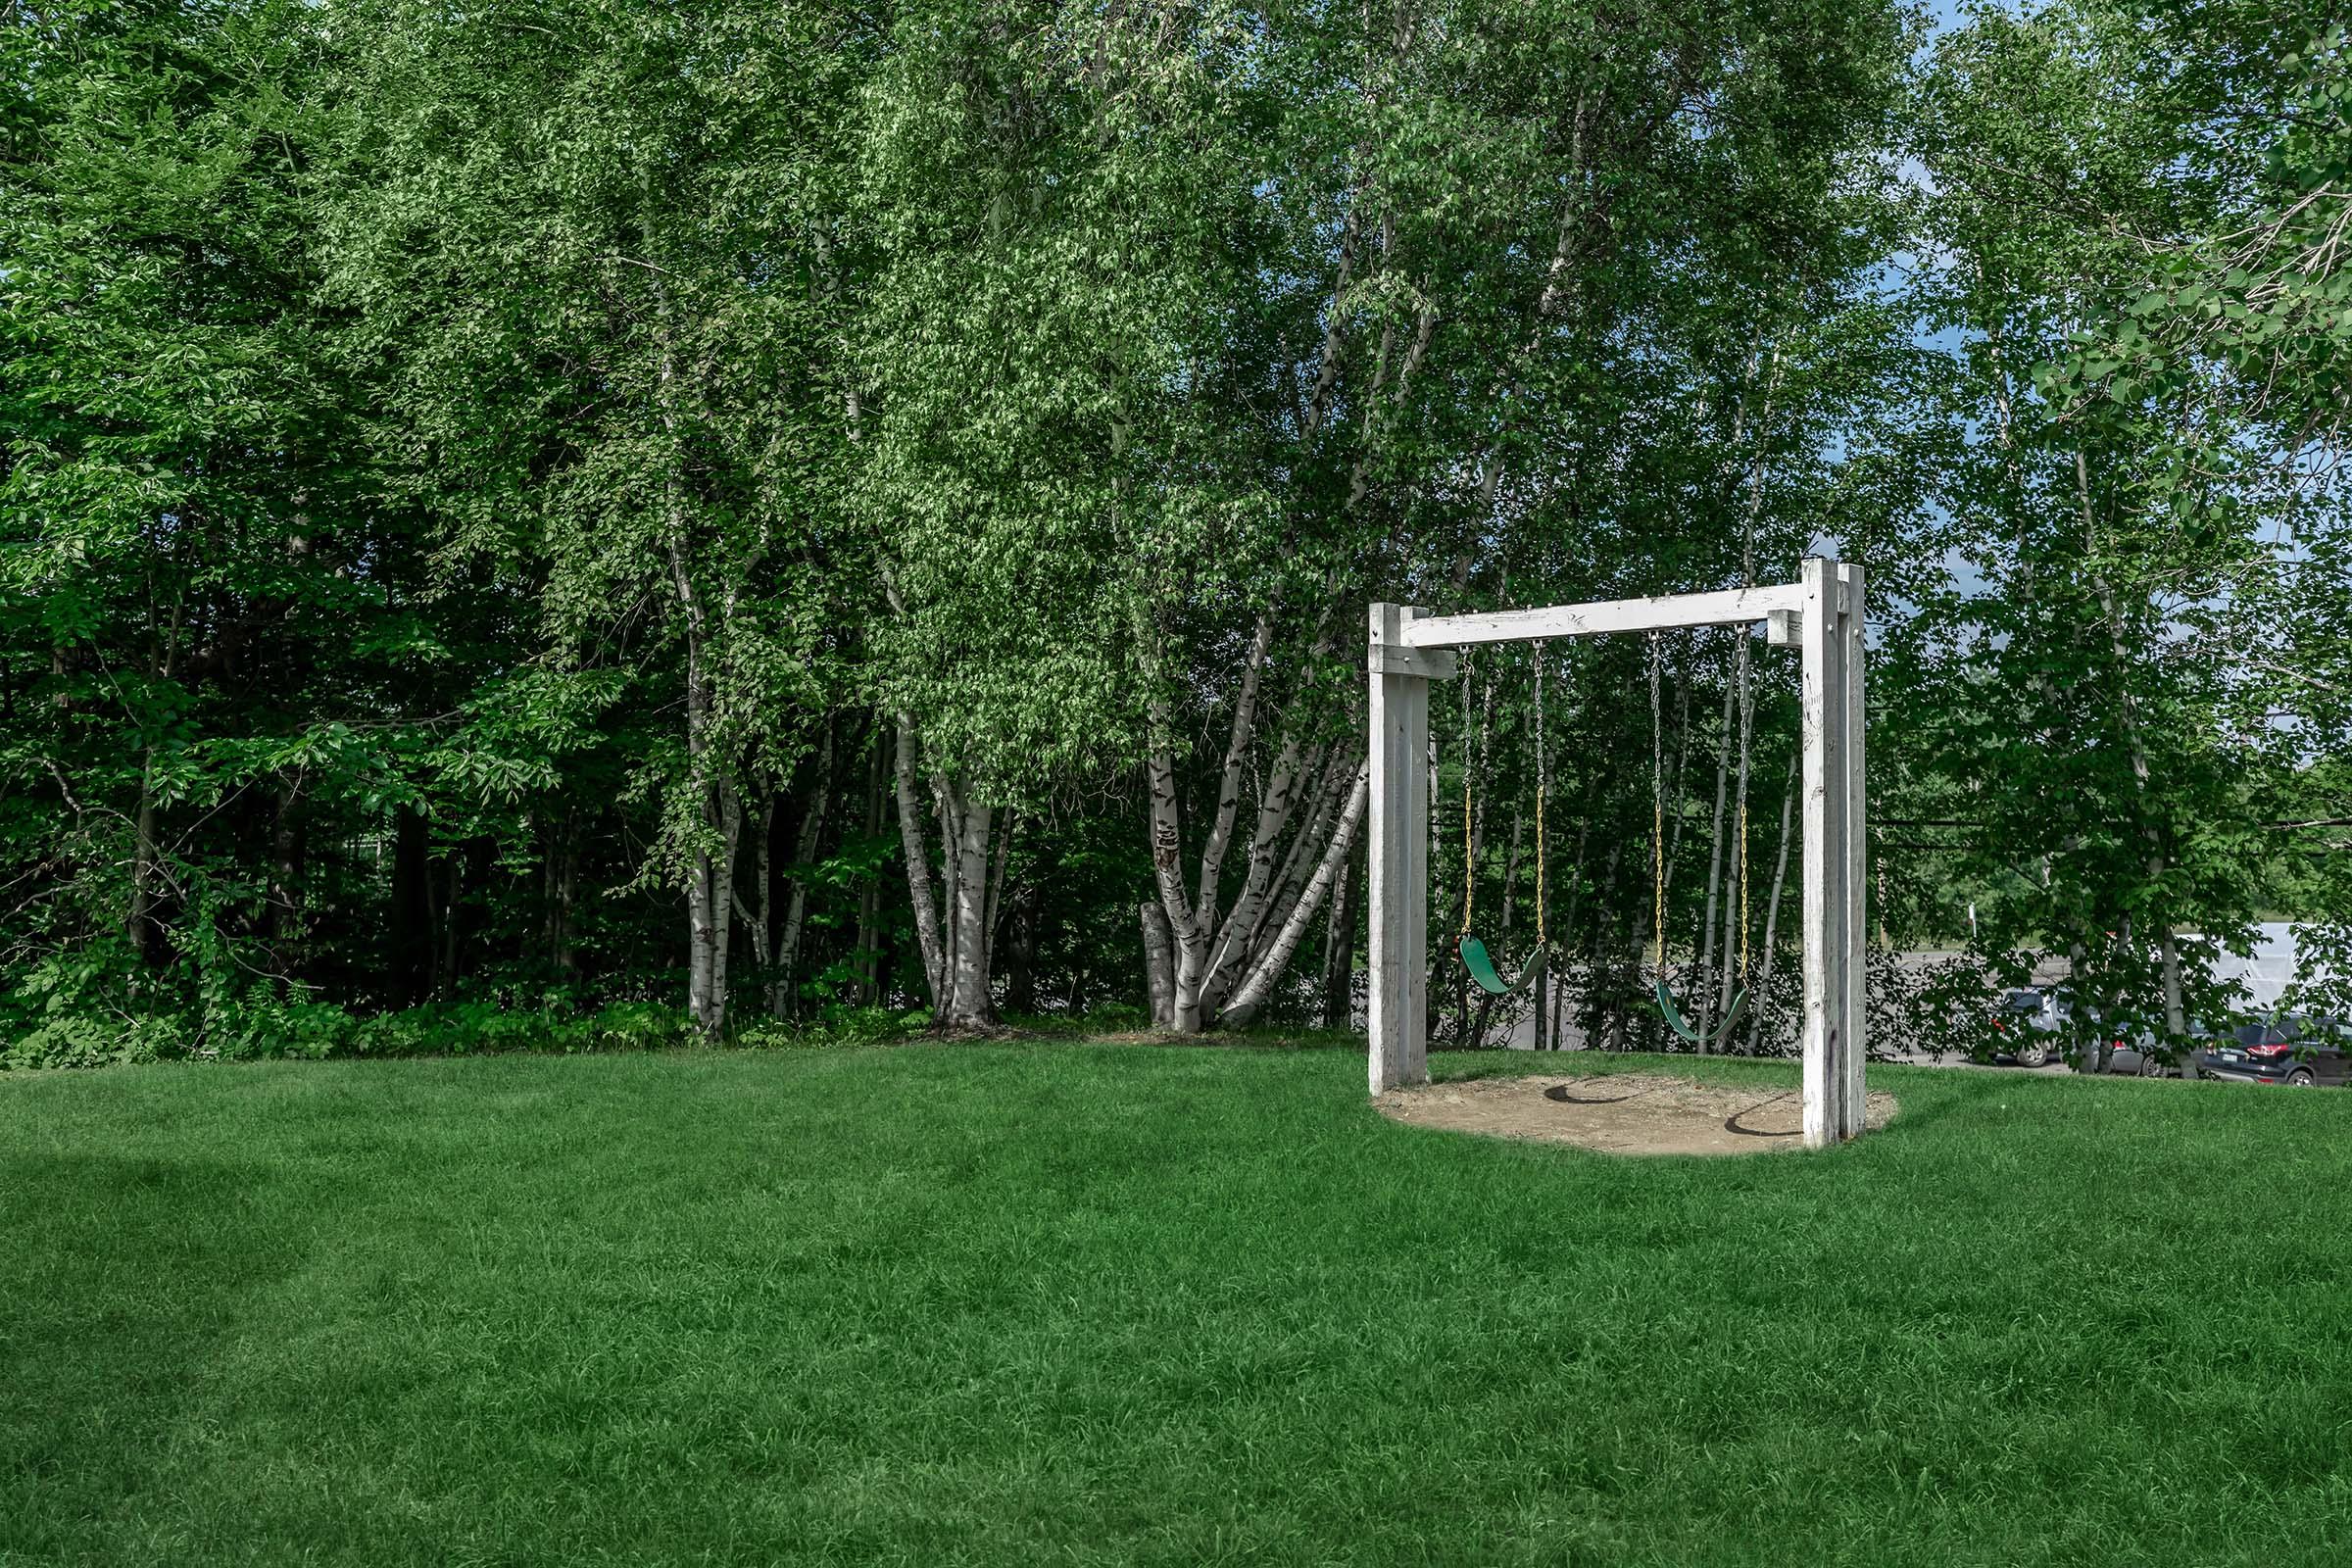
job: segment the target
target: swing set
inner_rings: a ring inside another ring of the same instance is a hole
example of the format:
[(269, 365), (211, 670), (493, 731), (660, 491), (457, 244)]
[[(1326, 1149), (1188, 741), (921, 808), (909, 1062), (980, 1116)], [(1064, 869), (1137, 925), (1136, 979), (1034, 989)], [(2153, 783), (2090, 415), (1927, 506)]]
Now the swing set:
[[(1533, 648), (1534, 677), (1536, 947), (1516, 978), (1502, 976), (1484, 942), (1473, 934), (1477, 848), (1474, 818), (1471, 682), (1467, 659), (1461, 662), (1462, 730), (1462, 913), (1456, 951), (1471, 982), (1497, 999), (1517, 995), (1548, 968), (1546, 807), (1548, 783), (1544, 695), (1544, 642), (1537, 638)], [(1684, 1041), (1706, 1048), (1723, 1043), (1743, 1016), (1749, 995), (1748, 813), (1745, 767), (1741, 769), (1736, 819), (1739, 946), (1738, 980), (1719, 1018), (1705, 1029), (1694, 1023), (1669, 986), (1664, 950), (1666, 887), (1665, 825), (1667, 793), (1663, 747), (1660, 633), (1649, 632), (1648, 682), (1652, 746), (1653, 999), (1667, 1026)], [(1743, 639), (1737, 665), (1740, 755), (1746, 757), (1753, 733), (1753, 698)]]
[[(1809, 556), (1797, 583), (1661, 597), (1445, 616), (1391, 603), (1370, 606), (1369, 840), (1372, 971), (1369, 1001), (1369, 1082), (1373, 1093), (1427, 1080), (1426, 951), (1430, 834), (1429, 700), (1431, 683), (1460, 674), (1456, 650), (1503, 641), (1537, 643), (1537, 948), (1518, 974), (1505, 977), (1474, 929), (1470, 848), (1475, 804), (1465, 756), (1463, 918), (1456, 951), (1471, 979), (1489, 994), (1507, 997), (1542, 975), (1548, 946), (1544, 873), (1548, 777), (1543, 735), (1543, 644), (1546, 639), (1649, 632), (1652, 737), (1653, 998), (1670, 1029), (1694, 1044), (1721, 1041), (1747, 1009), (1749, 971), (1747, 875), (1748, 806), (1743, 778), (1736, 825), (1740, 884), (1738, 984), (1719, 1017), (1702, 1030), (1669, 985), (1665, 965), (1665, 796), (1659, 632), (1700, 626), (1766, 627), (1769, 646), (1797, 649), (1801, 664), (1803, 1083), (1805, 1143), (1814, 1148), (1858, 1136), (1864, 1119), (1862, 1009), (1866, 799), (1863, 721), (1863, 586), (1860, 568)], [(1752, 738), (1752, 699), (1742, 698), (1741, 734)]]

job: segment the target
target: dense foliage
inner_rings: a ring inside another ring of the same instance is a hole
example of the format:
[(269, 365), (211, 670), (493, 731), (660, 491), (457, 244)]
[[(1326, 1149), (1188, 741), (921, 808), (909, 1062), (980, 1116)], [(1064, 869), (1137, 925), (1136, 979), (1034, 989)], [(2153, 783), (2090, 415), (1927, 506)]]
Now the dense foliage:
[[(1453, 611), (1786, 580), (1826, 544), (1873, 583), (1874, 940), (1884, 953), (1973, 939), (1980, 977), (2053, 952), (2104, 1000), (2173, 1029), (2226, 1002), (2199, 962), (2261, 915), (2352, 916), (2342, 748), (2352, 737), (2352, 540), (2336, 458), (2352, 381), (2352, 92), (2344, 29), (2243, 0), (2066, 0), (1931, 24), (1905, 9), (1715, 0), (844, 5), (514, 0), (474, 12), (394, 0), (67, 0), (0, 10), (0, 1025), (14, 1061), (383, 1049), (502, 1010), (586, 1042), (639, 1040), (643, 1006), (683, 1007), (688, 1031), (1125, 1009), (1185, 1031), (1277, 1015), (1348, 1022), (1362, 916), (1362, 606), (1381, 598)], [(1737, 1044), (1776, 1049), (1791, 1016), (1792, 672), (1758, 641), (1718, 633), (1483, 654), (1440, 704), (1435, 923), (1474, 897), (1499, 948), (1525, 955), (1540, 877), (1565, 1032), (1615, 1045), (1656, 1034), (1639, 1001), (1658, 955), (1707, 1012), (1745, 975), (1763, 1001)], [(1446, 1036), (1493, 1035), (1511, 1013), (1439, 987)], [(1889, 966), (1878, 992), (1915, 1000), (1934, 982)]]

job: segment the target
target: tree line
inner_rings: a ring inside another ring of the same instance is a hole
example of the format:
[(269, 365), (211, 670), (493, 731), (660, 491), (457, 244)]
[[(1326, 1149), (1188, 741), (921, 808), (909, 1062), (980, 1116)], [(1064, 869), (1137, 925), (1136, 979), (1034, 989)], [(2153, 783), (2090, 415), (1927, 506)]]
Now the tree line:
[[(1870, 574), (1876, 945), (2061, 952), (2100, 995), (2180, 1030), (2213, 1001), (2201, 961), (2265, 914), (2341, 917), (2351, 576), (2338, 455), (2346, 399), (2349, 98), (2342, 27), (2243, 1), (1984, 8), (1938, 31), (1909, 9), (1717, 2), (764, 4), (530, 0), (461, 12), (400, 0), (81, 0), (0, 11), (0, 1022), (24, 1061), (334, 1046), (371, 1016), (681, 1005), (695, 1035), (916, 1010), (946, 1029), (1120, 1008), (1173, 1031), (1352, 1018), (1363, 908), (1365, 604), (1386, 599), (1449, 612), (1782, 581), (1826, 543)], [(1660, 963), (1715, 1008), (1744, 977), (1767, 996), (1739, 1044), (1776, 1050), (1786, 1035), (1794, 685), (1760, 641), (1712, 634), (1481, 654), (1437, 704), (1432, 921), (1474, 902), (1523, 950), (1540, 879), (1567, 1022), (1596, 1044), (1651, 1041), (1640, 995)], [(1449, 1038), (1492, 1038), (1515, 1007), (1433, 987)], [(1544, 660), (1544, 856), (1536, 848), (1536, 659)]]

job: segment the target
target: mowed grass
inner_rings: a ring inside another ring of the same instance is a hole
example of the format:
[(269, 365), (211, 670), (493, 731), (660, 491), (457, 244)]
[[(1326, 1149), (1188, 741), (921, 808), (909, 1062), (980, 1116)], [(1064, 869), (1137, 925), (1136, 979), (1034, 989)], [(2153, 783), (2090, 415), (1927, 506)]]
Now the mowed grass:
[[(810, 1053), (155, 1068), (0, 1080), (0, 1563), (573, 1563), (2293, 1564), (2352, 1556), (2352, 1350), (2343, 1211), (2352, 1183), (2352, 1095), (1873, 1067), (1904, 1104), (1895, 1126), (1842, 1151), (1724, 1160), (1632, 1160), (1396, 1126), (1368, 1109), (1354, 1052), (1034, 1044)], [(1674, 1069), (1785, 1088), (1785, 1064), (1680, 1062)], [(1437, 1060), (1442, 1075), (1553, 1065), (1519, 1057)]]

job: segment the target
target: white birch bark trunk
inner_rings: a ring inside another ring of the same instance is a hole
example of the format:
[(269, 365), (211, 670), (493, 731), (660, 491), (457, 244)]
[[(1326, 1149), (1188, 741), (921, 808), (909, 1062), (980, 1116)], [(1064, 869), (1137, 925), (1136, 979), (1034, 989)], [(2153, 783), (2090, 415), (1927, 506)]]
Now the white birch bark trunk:
[(688, 767), (686, 784), (701, 833), (691, 857), (686, 888), (689, 946), (689, 1010), (705, 1039), (715, 1040), (724, 1029), (727, 964), (734, 898), (734, 860), (742, 822), (742, 803), (723, 761), (711, 748), (712, 697), (707, 664), (710, 655), (706, 617), (685, 558), (683, 503), (673, 479), (669, 499), (670, 558), (673, 579), (686, 620), (686, 716)]
[[(686, 658), (685, 720), (688, 758), (686, 785), (701, 833), (689, 862), (686, 893), (689, 949), (688, 1008), (702, 1037), (713, 1041), (724, 1031), (731, 922), (735, 904), (734, 862), (742, 822), (742, 806), (728, 760), (713, 751), (714, 700), (710, 667), (714, 641), (724, 634), (727, 605), (709, 606), (697, 581), (686, 472), (683, 402), (687, 394), (678, 362), (676, 312), (668, 287), (658, 280), (654, 287), (658, 372), (657, 404), (663, 441), (662, 546), (684, 631)], [(655, 240), (649, 202), (645, 223), (649, 253)]]
[(1792, 756), (1784, 794), (1780, 837), (1775, 869), (1767, 902), (1767, 914), (1763, 934), (1760, 965), (1753, 987), (1746, 1037), (1746, 1054), (1753, 1056), (1760, 1042), (1765, 1001), (1774, 972), (1777, 950), (1777, 928), (1790, 856), (1791, 830), (1797, 791), (1798, 760)]
[(911, 715), (903, 711), (897, 717), (894, 753), (894, 776), (903, 851), (920, 956), (929, 996), (936, 1007), (945, 983), (945, 955), (940, 908), (930, 866), (930, 857), (915, 780), (915, 731)]
[[(1703, 1037), (1711, 1028), (1716, 1010), (1713, 980), (1719, 900), (1722, 893), (1726, 853), (1725, 818), (1732, 768), (1732, 753), (1737, 743), (1733, 730), (1737, 676), (1726, 684), (1711, 826), (1707, 883), (1697, 967), (1699, 980), (1693, 988), (1698, 1017), (1696, 1021)], [(1712, 1042), (1702, 1039), (1700, 1053), (1712, 1053)]]
[(936, 1007), (939, 1024), (951, 1030), (971, 1031), (990, 1029), (995, 1022), (990, 971), (990, 853), (995, 812), (989, 805), (969, 803), (958, 790), (942, 790), (949, 803), (953, 833), (952, 928), (946, 989)]
[[(733, 902), (735, 921), (743, 927), (756, 961), (765, 967), (771, 960), (770, 939), (775, 925), (772, 865), (774, 838), (779, 829), (782, 808), (782, 794), (771, 792), (762, 810), (752, 870), (757, 902), (747, 902), (739, 879), (735, 888)], [(769, 983), (769, 1016), (783, 1017), (772, 977)]]
[(1147, 983), (1152, 1028), (1163, 1030), (1172, 1030), (1174, 1011), (1174, 953), (1165, 910), (1156, 901), (1146, 901), (1139, 906)]
[[(1170, 976), (1170, 1005), (1167, 1027), (1178, 1034), (1196, 1034), (1201, 1030), (1200, 986), (1207, 962), (1207, 937), (1200, 928), (1184, 885), (1181, 867), (1182, 840), (1178, 784), (1172, 752), (1155, 746), (1149, 762), (1151, 847), (1155, 880), (1167, 925), (1173, 960)], [(1165, 713), (1155, 716), (1154, 727), (1164, 731)]]
[(1291, 962), (1302, 935), (1327, 897), (1336, 878), (1343, 873), (1353, 839), (1366, 808), (1367, 789), (1365, 765), (1359, 762), (1353, 784), (1336, 829), (1306, 888), (1226, 1010), (1236, 1026), (1247, 1026), (1263, 1007), (1279, 978)]
[[(1739, 983), (1747, 979), (1741, 968), (1741, 945), (1746, 936), (1744, 906), (1750, 875), (1745, 850), (1750, 827), (1748, 803), (1752, 762), (1752, 730), (1744, 720), (1739, 737), (1734, 842), (1722, 914), (1721, 971), (1717, 984), (1717, 1014), (1728, 1008)], [(1746, 685), (1751, 676), (1744, 648), (1738, 676), (1742, 710), (1746, 709)]]

